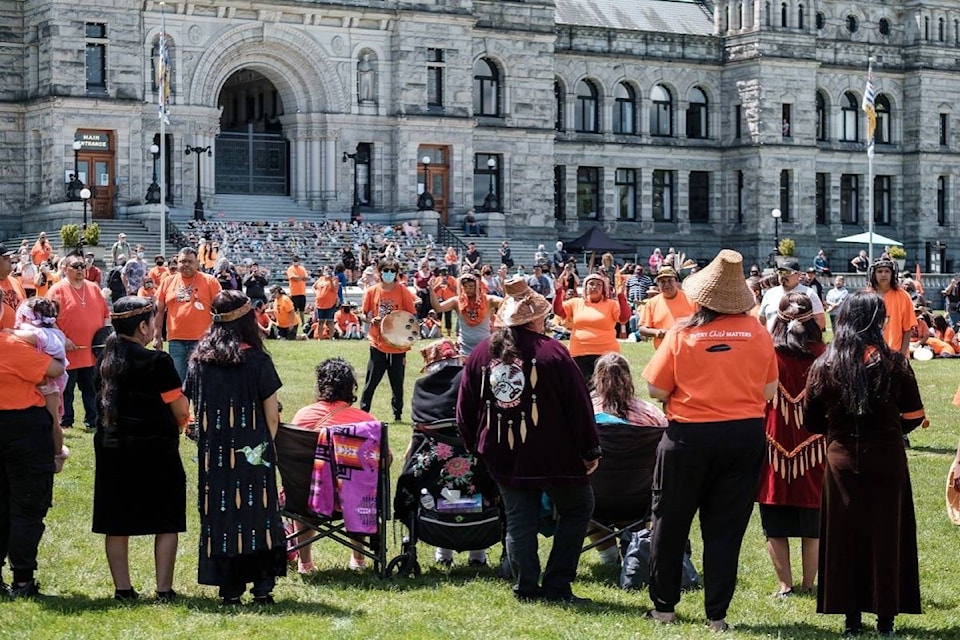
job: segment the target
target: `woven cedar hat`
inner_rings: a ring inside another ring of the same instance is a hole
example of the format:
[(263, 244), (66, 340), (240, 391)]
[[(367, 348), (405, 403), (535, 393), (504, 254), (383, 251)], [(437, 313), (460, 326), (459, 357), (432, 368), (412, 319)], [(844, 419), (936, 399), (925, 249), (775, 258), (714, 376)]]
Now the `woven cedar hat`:
[(747, 312), (756, 305), (755, 299), (744, 278), (742, 265), (743, 259), (741, 254), (732, 250), (724, 249), (702, 270), (685, 278), (682, 288), (687, 295), (704, 307), (723, 314), (737, 314)]
[(546, 317), (551, 311), (551, 305), (543, 296), (533, 291), (522, 276), (515, 276), (504, 283), (505, 297), (498, 310), (497, 315), (498, 325), (508, 327), (521, 326), (538, 319)]
[(420, 352), (424, 360), (424, 366), (421, 370), (422, 373), (427, 370), (431, 365), (456, 361), (460, 362), (459, 352), (455, 343), (448, 338), (443, 338), (420, 349)]

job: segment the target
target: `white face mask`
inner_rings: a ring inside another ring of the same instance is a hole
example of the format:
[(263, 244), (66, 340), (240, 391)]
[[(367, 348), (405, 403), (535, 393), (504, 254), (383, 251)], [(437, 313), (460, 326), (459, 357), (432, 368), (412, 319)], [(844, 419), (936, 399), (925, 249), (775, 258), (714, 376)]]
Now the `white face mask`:
[(142, 252), (138, 252), (137, 254), (137, 258), (140, 259), (141, 259), (144, 257), (144, 253)]
[(382, 272), (381, 277), (382, 281), (386, 283), (392, 283), (395, 281), (397, 273), (393, 272)]

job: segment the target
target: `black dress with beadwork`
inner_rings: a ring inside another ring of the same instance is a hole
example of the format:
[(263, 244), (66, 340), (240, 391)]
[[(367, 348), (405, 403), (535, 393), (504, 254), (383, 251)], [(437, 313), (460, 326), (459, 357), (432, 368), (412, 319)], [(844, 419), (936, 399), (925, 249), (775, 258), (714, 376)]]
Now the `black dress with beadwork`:
[(283, 526), (279, 513), (274, 442), (268, 429), (262, 403), (279, 389), (281, 382), (271, 359), (265, 352), (246, 348), (244, 362), (236, 367), (191, 362), (184, 389), (192, 400), (198, 427), (199, 445), (198, 500), (201, 527), (199, 555), (198, 580), (200, 584), (223, 585), (252, 582), (273, 576), (283, 576), (286, 572), (286, 555)]

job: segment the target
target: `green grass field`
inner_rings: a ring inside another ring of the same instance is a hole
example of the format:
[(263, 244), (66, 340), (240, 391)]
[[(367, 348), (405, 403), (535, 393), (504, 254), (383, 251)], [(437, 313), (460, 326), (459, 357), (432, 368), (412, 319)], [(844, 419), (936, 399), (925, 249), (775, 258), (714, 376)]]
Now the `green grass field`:
[[(592, 598), (595, 603), (578, 609), (539, 604), (519, 604), (513, 599), (508, 583), (495, 577), (493, 570), (468, 570), (464, 553), (450, 571), (433, 566), (431, 550), (424, 546), (419, 554), (425, 570), (421, 578), (382, 581), (369, 573), (356, 574), (347, 570), (348, 550), (328, 541), (315, 545), (314, 557), (321, 572), (305, 581), (295, 571), (277, 583), (277, 605), (260, 611), (252, 606), (221, 610), (214, 588), (196, 585), (197, 528), (194, 445), (184, 439), (181, 450), (188, 473), (188, 530), (180, 540), (175, 586), (183, 599), (167, 606), (153, 602), (152, 539), (139, 537), (131, 541), (132, 582), (144, 597), (136, 605), (123, 605), (112, 600), (113, 588), (103, 551), (103, 537), (91, 533), (93, 469), (92, 435), (75, 429), (66, 436), (72, 454), (63, 473), (56, 477), (55, 503), (47, 518), (37, 577), (48, 597), (34, 601), (0, 601), (0, 638), (390, 638), (700, 638), (705, 636), (702, 591), (686, 593), (677, 609), (682, 624), (662, 628), (640, 617), (650, 607), (646, 591), (624, 592), (616, 587), (616, 573), (598, 565), (595, 552), (583, 555), (575, 593)], [(944, 510), (944, 481), (960, 432), (960, 410), (950, 404), (960, 378), (960, 360), (914, 363), (932, 427), (913, 436), (909, 458), (917, 513), (924, 615), (898, 617), (898, 635), (907, 638), (960, 638), (960, 585), (958, 559), (960, 530), (949, 525)], [(819, 638), (835, 636), (843, 624), (841, 617), (816, 615), (814, 597), (800, 596), (781, 601), (771, 597), (777, 586), (757, 518), (753, 518), (743, 543), (739, 584), (728, 618), (740, 638)], [(313, 399), (313, 367), (324, 358), (340, 354), (354, 364), (362, 383), (367, 351), (366, 342), (272, 342), (268, 344), (284, 384), (280, 392), (286, 418)], [(409, 437), (410, 422), (391, 425), (391, 443), (395, 454), (394, 475)], [(651, 351), (650, 343), (622, 345), (637, 378)], [(389, 386), (385, 379), (375, 397), (373, 414), (389, 419)], [(418, 353), (410, 355), (407, 370), (407, 397), (422, 363)], [(388, 536), (391, 555), (398, 553), (403, 527), (391, 522)], [(117, 478), (118, 482), (142, 482), (143, 500), (150, 500), (150, 478)], [(698, 531), (692, 533), (695, 563), (700, 567)], [(550, 541), (542, 541), (542, 555), (545, 559)], [(502, 550), (496, 545), (490, 555), (497, 560)]]

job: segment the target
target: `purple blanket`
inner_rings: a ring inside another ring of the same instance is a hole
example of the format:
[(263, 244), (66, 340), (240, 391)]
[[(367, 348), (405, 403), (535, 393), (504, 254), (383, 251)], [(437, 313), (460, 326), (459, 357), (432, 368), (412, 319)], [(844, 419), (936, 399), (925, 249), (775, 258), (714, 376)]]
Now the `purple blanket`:
[(331, 518), (338, 512), (342, 514), (346, 530), (351, 533), (376, 534), (378, 473), (381, 451), (381, 422), (361, 422), (352, 424), (326, 426), (319, 431), (308, 505), (313, 512)]

